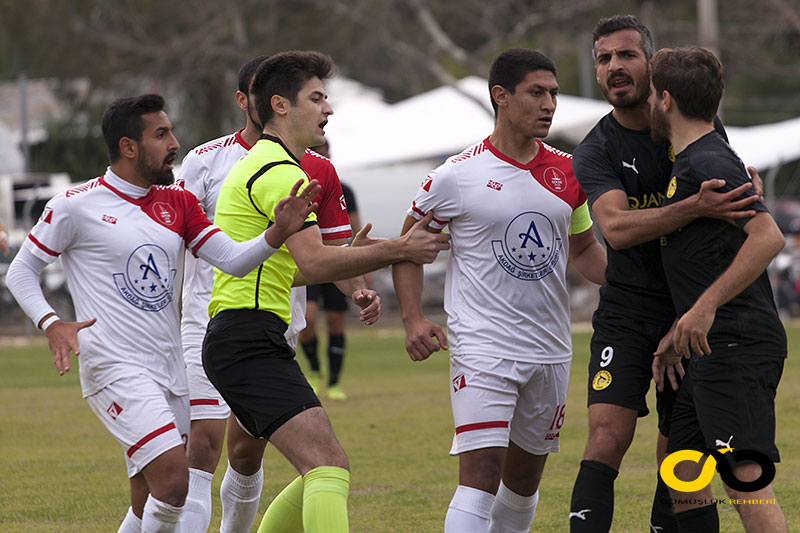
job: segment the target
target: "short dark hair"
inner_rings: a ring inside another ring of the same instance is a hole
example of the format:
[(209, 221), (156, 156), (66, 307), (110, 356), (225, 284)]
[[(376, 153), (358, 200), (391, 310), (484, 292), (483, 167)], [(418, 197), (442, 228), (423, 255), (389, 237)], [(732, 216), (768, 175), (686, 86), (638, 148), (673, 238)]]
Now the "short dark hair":
[(652, 83), (659, 97), (666, 89), (675, 100), (679, 110), (685, 117), (712, 122), (715, 116), (724, 90), (723, 76), (724, 72), (722, 64), (711, 51), (700, 47), (687, 47), (675, 49), (660, 49), (650, 61)]
[(642, 23), (634, 15), (618, 15), (616, 16), (600, 19), (594, 28), (592, 40), (593, 46), (593, 56), (595, 55), (594, 48), (599, 38), (615, 33), (619, 31), (631, 29), (636, 31), (641, 35), (640, 46), (648, 60), (655, 53), (654, 42), (652, 35), (648, 27)]
[(270, 56), (266, 55), (262, 55), (250, 60), (241, 67), (238, 73), (238, 90), (247, 95), (249, 95), (250, 87), (253, 77), (262, 62)]
[(279, 53), (270, 57), (262, 62), (256, 71), (249, 90), (254, 96), (257, 115), (261, 124), (266, 125), (273, 117), (271, 102), (272, 96), (277, 94), (288, 99), (294, 104), (298, 94), (304, 84), (310, 79), (316, 77), (323, 81), (332, 77), (335, 70), (335, 65), (330, 57), (320, 52), (292, 50)]
[(488, 83), (491, 103), (496, 117), (498, 108), (496, 103), (491, 95), (491, 88), (497, 84), (513, 94), (517, 85), (531, 72), (539, 70), (547, 70), (557, 75), (555, 64), (546, 56), (538, 51), (522, 48), (513, 48), (503, 52), (495, 59), (490, 68)]
[(146, 94), (134, 97), (114, 100), (104, 112), (102, 118), (102, 132), (108, 151), (110, 163), (115, 163), (120, 157), (119, 141), (125, 136), (138, 142), (142, 140), (144, 122), (141, 117), (146, 114), (164, 110), (165, 104), (163, 97), (157, 94)]

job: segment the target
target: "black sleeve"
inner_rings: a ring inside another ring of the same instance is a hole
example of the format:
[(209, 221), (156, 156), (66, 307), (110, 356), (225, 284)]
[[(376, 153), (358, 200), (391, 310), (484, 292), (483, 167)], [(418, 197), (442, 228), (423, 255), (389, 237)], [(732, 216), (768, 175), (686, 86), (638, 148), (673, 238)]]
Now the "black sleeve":
[(588, 199), (590, 208), (596, 199), (606, 192), (614, 189), (625, 190), (617, 172), (613, 168), (607, 152), (601, 143), (584, 141), (575, 150), (572, 161), (573, 171)]
[[(725, 185), (717, 192), (727, 192), (752, 181), (742, 161), (732, 153), (728, 154), (715, 154), (714, 158), (701, 153), (693, 158), (692, 165), (694, 176), (698, 184), (709, 179), (720, 178), (725, 180)], [(767, 207), (761, 199), (741, 209), (743, 211), (769, 212)], [(756, 195), (752, 187), (741, 195), (738, 199), (745, 198)], [(736, 219), (738, 226), (743, 227), (750, 219)]]
[(729, 140), (724, 126), (719, 116), (715, 116), (713, 122), (714, 129), (720, 134), (725, 141), (729, 143)]
[(351, 188), (345, 184), (341, 183), (342, 190), (345, 198), (345, 202), (347, 206), (348, 213), (357, 213), (358, 210), (355, 197)]

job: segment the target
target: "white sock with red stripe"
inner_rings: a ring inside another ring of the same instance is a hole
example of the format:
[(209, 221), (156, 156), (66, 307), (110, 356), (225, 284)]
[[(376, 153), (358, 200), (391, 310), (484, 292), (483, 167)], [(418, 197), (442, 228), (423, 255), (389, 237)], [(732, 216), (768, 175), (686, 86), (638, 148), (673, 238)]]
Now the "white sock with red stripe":
[(459, 485), (449, 505), (445, 520), (444, 533), (488, 533), (491, 509), (496, 496), (492, 494), (475, 488)]
[(529, 532), (539, 498), (539, 491), (528, 497), (522, 496), (508, 489), (501, 481), (494, 503), (491, 509), (491, 516), (490, 533), (525, 533)]
[(147, 499), (144, 508), (142, 520), (142, 533), (174, 533), (183, 508), (183, 506), (178, 507), (170, 505), (155, 498), (150, 494)]
[(200, 469), (189, 468), (189, 486), (184, 509), (178, 524), (177, 533), (190, 533), (203, 532), (207, 531), (210, 523), (212, 510), (211, 487), (213, 475)]
[(141, 533), (142, 529), (142, 520), (135, 516), (131, 507), (130, 506), (125, 517), (119, 528), (117, 533)]
[(238, 473), (229, 463), (220, 488), (220, 497), (222, 504), (222, 519), (220, 527), (220, 533), (232, 533), (240, 531), (249, 531), (257, 513), (263, 482), (263, 468), (249, 477)]

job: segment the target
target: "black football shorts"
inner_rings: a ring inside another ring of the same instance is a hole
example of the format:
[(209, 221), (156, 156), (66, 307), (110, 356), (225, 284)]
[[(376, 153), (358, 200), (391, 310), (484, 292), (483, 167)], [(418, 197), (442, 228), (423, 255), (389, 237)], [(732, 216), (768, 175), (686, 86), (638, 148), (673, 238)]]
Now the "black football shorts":
[(272, 433), (287, 421), (304, 410), (322, 405), (294, 359), (294, 352), (283, 337), (288, 325), (276, 315), (265, 311), (240, 309), (222, 311), (210, 320), (203, 344), (203, 366), (210, 381), (220, 393), (246, 431), (255, 437), (269, 439)]

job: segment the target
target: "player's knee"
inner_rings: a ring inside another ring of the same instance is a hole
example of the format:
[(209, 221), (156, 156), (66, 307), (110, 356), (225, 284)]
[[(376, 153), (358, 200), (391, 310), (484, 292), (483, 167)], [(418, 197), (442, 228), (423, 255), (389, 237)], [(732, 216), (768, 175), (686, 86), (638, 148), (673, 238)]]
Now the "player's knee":
[(154, 497), (159, 500), (172, 506), (179, 507), (184, 505), (188, 491), (189, 478), (187, 469), (183, 471), (176, 471), (160, 476), (156, 483), (151, 483), (150, 490)]
[(600, 426), (590, 433), (589, 441), (586, 448), (585, 459), (599, 461), (613, 466), (619, 464), (631, 443), (631, 439), (626, 435), (614, 430), (612, 426)]
[(222, 442), (216, 442), (206, 434), (191, 434), (189, 447), (187, 453), (190, 467), (199, 469), (212, 473), (216, 470), (221, 454)]

